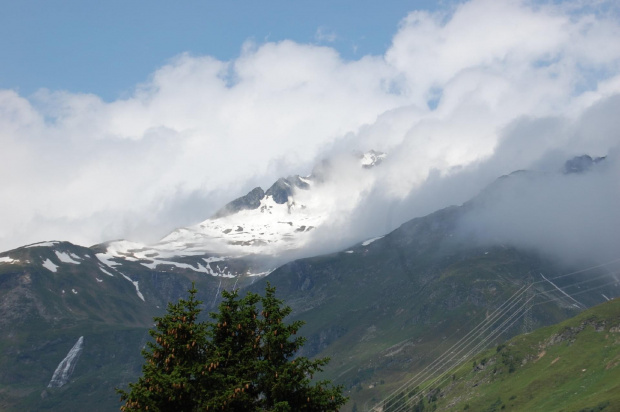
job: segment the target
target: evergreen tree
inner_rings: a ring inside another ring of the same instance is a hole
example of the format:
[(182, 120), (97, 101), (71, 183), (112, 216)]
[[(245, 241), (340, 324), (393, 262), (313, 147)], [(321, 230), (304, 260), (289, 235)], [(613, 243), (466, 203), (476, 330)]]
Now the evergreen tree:
[(195, 299), (197, 291), (192, 284), (187, 301), (182, 299), (176, 304), (169, 303), (164, 317), (154, 317), (155, 329), (148, 331), (154, 340), (147, 343), (142, 353), (146, 361), (142, 368), (143, 375), (134, 383), (129, 384), (130, 391), (117, 390), (125, 403), (120, 409), (124, 411), (189, 411), (198, 410), (206, 387), (210, 386), (213, 376), (202, 372), (208, 358), (207, 345), (207, 326), (197, 321), (201, 301)]
[(143, 375), (136, 384), (130, 384), (131, 392), (119, 391), (126, 411), (141, 410), (170, 411), (218, 410), (233, 411), (335, 411), (346, 402), (341, 386), (332, 386), (329, 381), (312, 382), (314, 374), (321, 371), (330, 359), (310, 360), (304, 357), (293, 357), (306, 340), (296, 335), (303, 322), (299, 321), (288, 324), (282, 321), (292, 310), (275, 297), (275, 288), (268, 285), (264, 297), (250, 292), (242, 299), (237, 292), (222, 292), (223, 300), (219, 306), (219, 311), (211, 314), (212, 321), (201, 323), (196, 322), (199, 301), (195, 300), (195, 288), (190, 289), (190, 298), (168, 306), (168, 315), (156, 319), (156, 330), (151, 332), (156, 342), (150, 342), (143, 354), (147, 361), (143, 368)]

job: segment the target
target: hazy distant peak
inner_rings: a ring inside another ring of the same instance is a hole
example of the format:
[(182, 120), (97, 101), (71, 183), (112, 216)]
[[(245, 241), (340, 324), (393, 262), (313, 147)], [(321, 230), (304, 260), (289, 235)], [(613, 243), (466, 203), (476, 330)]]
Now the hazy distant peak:
[(593, 158), (588, 155), (580, 155), (582, 156), (577, 156), (565, 162), (562, 172), (565, 174), (577, 173), (581, 173), (585, 172), (589, 170), (595, 165), (606, 159), (606, 157), (599, 157)]

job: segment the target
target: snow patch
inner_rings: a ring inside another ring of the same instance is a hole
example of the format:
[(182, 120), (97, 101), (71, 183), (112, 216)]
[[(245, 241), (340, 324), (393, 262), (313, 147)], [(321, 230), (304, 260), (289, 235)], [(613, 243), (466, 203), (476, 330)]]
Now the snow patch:
[(303, 182), (309, 185), (312, 185), (313, 183), (313, 181), (307, 178), (303, 177), (300, 176), (299, 179)]
[(42, 263), (42, 266), (54, 273), (58, 271), (57, 270), (58, 266), (54, 264), (51, 260), (47, 259)]
[(253, 273), (248, 273), (247, 275), (250, 277), (255, 277), (266, 276), (273, 272), (276, 269), (272, 269), (263, 272)]
[(145, 301), (143, 294), (140, 292), (138, 284), (139, 283), (138, 281), (134, 281), (129, 277), (122, 273), (121, 274), (122, 276), (133, 284), (136, 290), (136, 292), (138, 296), (141, 300)]
[(107, 266), (112, 267), (120, 265), (121, 264), (112, 260), (115, 256), (111, 254), (105, 253), (97, 253), (96, 255), (99, 260)]
[(203, 261), (207, 263), (211, 263), (218, 262), (226, 261), (229, 257), (225, 256), (223, 257), (216, 257), (202, 258)]
[(103, 280), (96, 277), (97, 278), (95, 278), (98, 283), (102, 283), (103, 281)]
[(380, 236), (378, 237), (372, 238), (367, 240), (362, 243), (362, 246), (367, 246), (376, 241), (384, 237), (385, 236)]
[(71, 349), (63, 360), (58, 365), (48, 385), (49, 388), (56, 387), (62, 387), (67, 383), (75, 368), (78, 359), (83, 349), (83, 344), (84, 340), (82, 335)]
[(105, 274), (109, 276), (114, 277), (114, 275), (109, 272), (101, 266), (99, 266), (99, 269)]
[(224, 270), (219, 270), (219, 266), (217, 272), (211, 268), (208, 262), (205, 267), (198, 263), (196, 265), (196, 267), (190, 264), (171, 261), (164, 261), (160, 260), (158, 261), (153, 261), (150, 263), (140, 263), (144, 266), (148, 268), (153, 269), (160, 265), (167, 265), (172, 266), (183, 269), (187, 269), (192, 270), (196, 272), (209, 274), (213, 276), (220, 276), (232, 278), (236, 276), (229, 271), (227, 272)]
[(217, 264), (216, 267), (217, 271), (215, 271), (211, 268), (210, 263), (207, 263), (206, 267), (204, 268), (208, 271), (205, 273), (207, 273), (213, 276), (219, 276), (224, 277), (233, 278), (236, 276), (230, 272), (231, 271), (226, 272), (226, 267), (224, 267), (223, 271)]
[(122, 265), (112, 259), (119, 258), (129, 261), (135, 261), (140, 260), (133, 254), (145, 250), (145, 245), (139, 243), (122, 240), (109, 243), (105, 253), (97, 253), (97, 258), (107, 266), (112, 267)]
[(52, 247), (60, 243), (59, 241), (49, 241), (45, 242), (40, 242), (25, 246), (25, 248), (40, 247)]
[(77, 256), (73, 254), (69, 254), (64, 252), (55, 251), (55, 253), (58, 258), (61, 262), (73, 264), (79, 264), (82, 262), (73, 259), (76, 258), (82, 260)]
[(14, 264), (19, 262), (19, 260), (10, 258), (9, 256), (4, 256), (6, 257), (0, 257), (0, 263), (3, 263)]
[(352, 254), (355, 252), (351, 250), (348, 250), (343, 253)]

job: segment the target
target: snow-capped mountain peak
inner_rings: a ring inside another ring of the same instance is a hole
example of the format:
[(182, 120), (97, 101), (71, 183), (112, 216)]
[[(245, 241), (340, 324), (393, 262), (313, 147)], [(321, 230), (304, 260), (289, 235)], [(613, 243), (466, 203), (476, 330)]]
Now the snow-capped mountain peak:
[[(288, 251), (301, 249), (310, 242), (315, 229), (323, 225), (338, 208), (341, 201), (334, 196), (334, 190), (330, 185), (332, 176), (328, 168), (324, 168), (320, 176), (314, 173), (304, 177), (296, 175), (278, 179), (266, 191), (259, 187), (230, 202), (211, 217), (195, 225), (177, 229), (152, 246), (126, 241), (115, 241), (107, 244), (105, 253), (98, 254), (99, 258), (113, 267), (115, 261), (131, 261), (153, 269), (161, 265), (192, 270), (218, 276), (236, 276), (233, 272), (224, 270), (225, 265), (211, 266), (211, 260), (207, 261), (202, 258), (224, 261), (248, 256), (262, 256), (266, 258), (277, 258)], [(359, 167), (366, 169), (379, 165), (387, 155), (372, 150), (364, 154), (356, 155)], [(260, 266), (260, 273), (265, 273), (265, 266)]]

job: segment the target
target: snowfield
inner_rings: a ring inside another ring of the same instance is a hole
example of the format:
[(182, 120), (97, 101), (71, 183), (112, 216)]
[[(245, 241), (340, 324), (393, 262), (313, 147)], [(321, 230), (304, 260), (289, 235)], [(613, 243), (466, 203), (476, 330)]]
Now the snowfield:
[(177, 230), (162, 239), (158, 246), (168, 250), (208, 250), (223, 253), (248, 253), (277, 254), (283, 250), (300, 248), (304, 245), (309, 233), (324, 221), (325, 214), (316, 208), (289, 198), (289, 202), (285, 204), (279, 204), (274, 201), (272, 196), (268, 196), (261, 200), (259, 208), (251, 210), (243, 210), (231, 215), (215, 219), (208, 219), (197, 225)]

